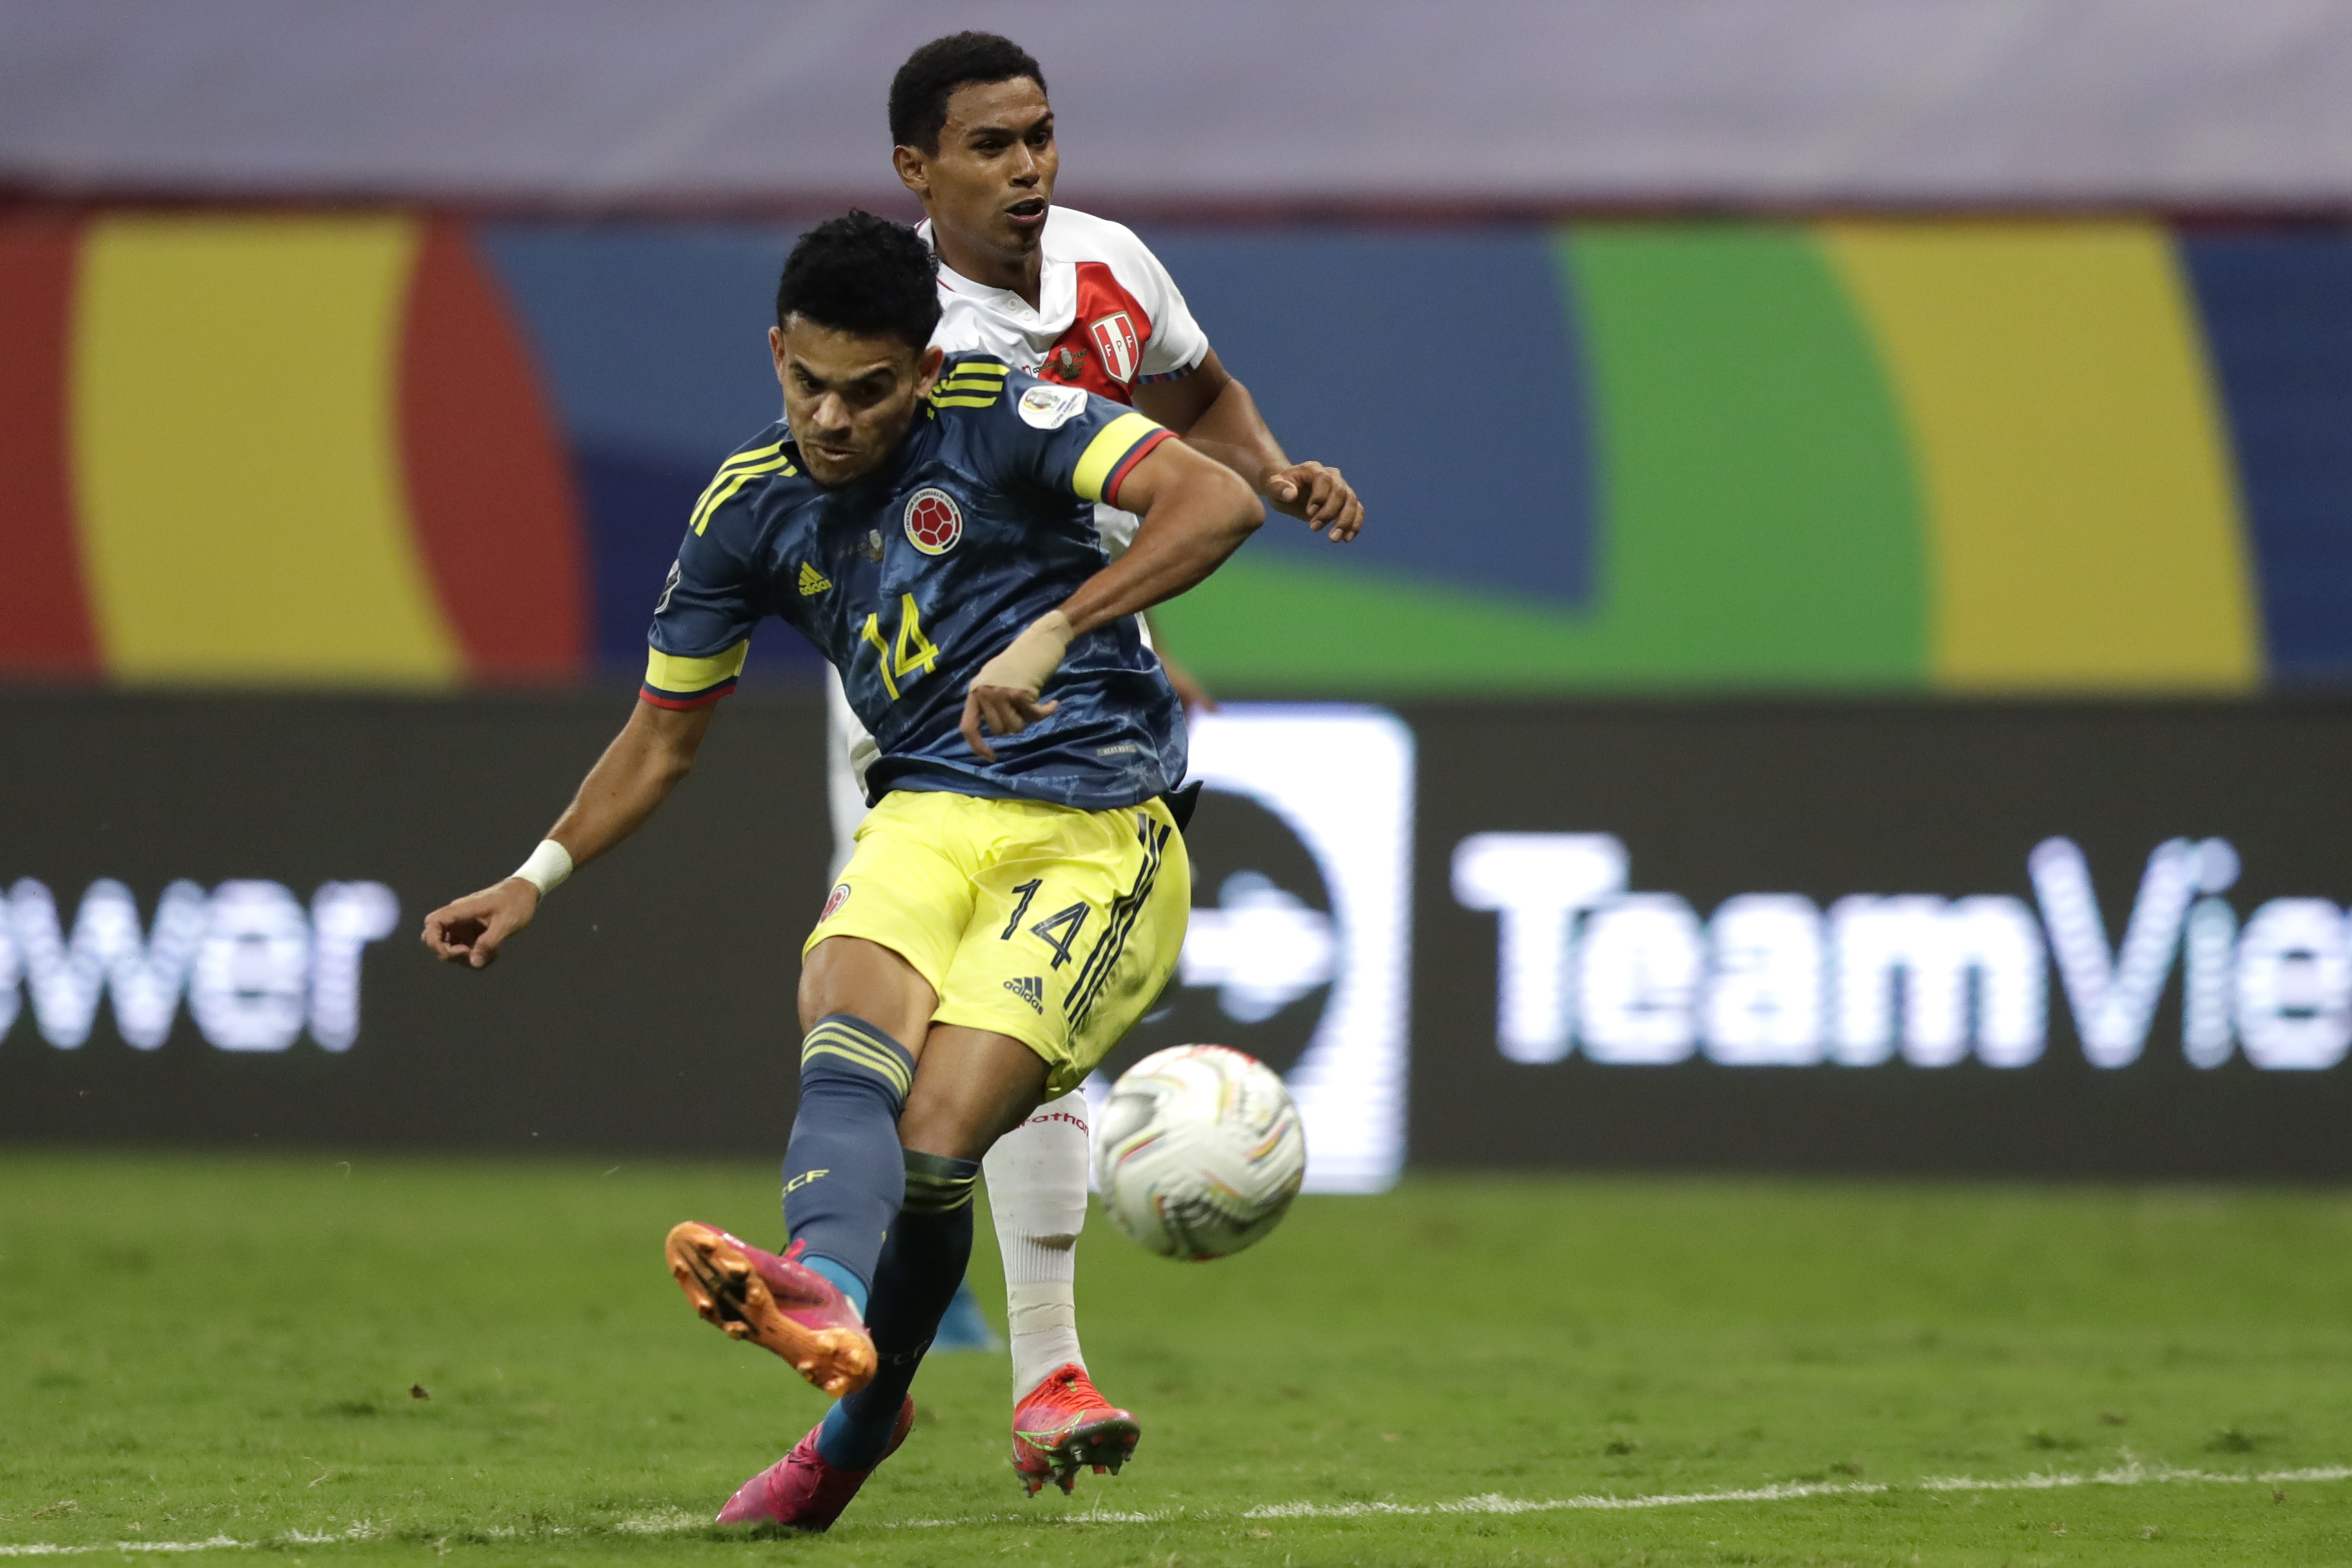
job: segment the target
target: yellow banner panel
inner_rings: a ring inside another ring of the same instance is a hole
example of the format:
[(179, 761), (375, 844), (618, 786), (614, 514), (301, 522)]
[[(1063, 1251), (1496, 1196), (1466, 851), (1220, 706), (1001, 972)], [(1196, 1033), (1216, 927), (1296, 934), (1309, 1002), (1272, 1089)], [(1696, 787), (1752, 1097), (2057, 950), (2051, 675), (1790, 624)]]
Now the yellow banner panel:
[(1937, 685), (1950, 690), (2247, 690), (2260, 679), (2259, 626), (2236, 503), (2231, 457), (2196, 323), (2168, 236), (2154, 224), (2123, 221), (1853, 223), (1827, 226), (1824, 237), (1878, 342), (1907, 426), (1926, 504), (1932, 581), (1930, 666)]
[(454, 683), (461, 660), (417, 551), (405, 503), (396, 426), (400, 330), (418, 232), (398, 217), (122, 216), (97, 222), (84, 249), (73, 350), (72, 427), (79, 521), (98, 632), (110, 672), (128, 682), (259, 682), (432, 687)]

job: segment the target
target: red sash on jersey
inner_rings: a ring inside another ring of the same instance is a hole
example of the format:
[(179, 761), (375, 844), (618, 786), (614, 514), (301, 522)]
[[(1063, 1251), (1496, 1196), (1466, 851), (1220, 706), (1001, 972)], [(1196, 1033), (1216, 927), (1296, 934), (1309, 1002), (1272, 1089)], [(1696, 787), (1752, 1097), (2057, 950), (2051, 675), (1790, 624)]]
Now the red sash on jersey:
[(1139, 374), (1142, 347), (1150, 336), (1152, 323), (1136, 298), (1120, 285), (1108, 264), (1084, 260), (1076, 264), (1076, 309), (1073, 325), (1047, 350), (1036, 373), (1042, 378), (1078, 386), (1119, 403), (1132, 405), (1131, 384)]

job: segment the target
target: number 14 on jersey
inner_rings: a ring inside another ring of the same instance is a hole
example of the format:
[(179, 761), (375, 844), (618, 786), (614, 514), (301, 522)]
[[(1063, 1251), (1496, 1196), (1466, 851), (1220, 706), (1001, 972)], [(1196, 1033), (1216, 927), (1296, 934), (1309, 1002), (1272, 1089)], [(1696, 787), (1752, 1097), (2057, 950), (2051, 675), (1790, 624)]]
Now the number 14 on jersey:
[(924, 635), (920, 624), (919, 610), (912, 593), (902, 595), (899, 622), (894, 638), (886, 642), (877, 613), (870, 613), (866, 619), (861, 637), (877, 649), (879, 673), (890, 698), (895, 701), (900, 695), (899, 681), (934, 670), (940, 652)]

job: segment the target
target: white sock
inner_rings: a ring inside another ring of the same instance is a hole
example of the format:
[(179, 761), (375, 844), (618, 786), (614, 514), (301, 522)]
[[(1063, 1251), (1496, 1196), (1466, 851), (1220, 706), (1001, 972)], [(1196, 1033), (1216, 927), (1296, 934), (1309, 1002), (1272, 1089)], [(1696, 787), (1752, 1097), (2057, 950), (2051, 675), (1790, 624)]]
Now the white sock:
[(1071, 1093), (1041, 1107), (1023, 1125), (998, 1140), (982, 1162), (1005, 1273), (1014, 1397), (1019, 1398), (1065, 1362), (1085, 1365), (1074, 1316), (1075, 1246), (1087, 1216), (1089, 1135), (1085, 1096)]
[(1033, 1389), (1046, 1376), (1068, 1362), (1085, 1365), (1075, 1321), (1074, 1286), (1068, 1281), (1007, 1285), (1008, 1320), (1013, 1359), (1013, 1396), (1017, 1400)]
[(855, 760), (861, 742), (869, 751), (873, 743), (849, 706), (839, 674), (827, 666), (827, 734), (825, 745), (828, 805), (834, 846), (827, 883), (836, 882), (854, 849), (856, 831), (866, 813), (862, 773)]

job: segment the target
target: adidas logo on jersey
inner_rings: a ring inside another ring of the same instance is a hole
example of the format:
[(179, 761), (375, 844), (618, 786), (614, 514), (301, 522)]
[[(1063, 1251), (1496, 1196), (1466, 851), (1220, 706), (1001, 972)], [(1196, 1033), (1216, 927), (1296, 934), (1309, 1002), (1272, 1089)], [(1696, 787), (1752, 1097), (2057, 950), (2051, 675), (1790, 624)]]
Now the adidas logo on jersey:
[(804, 562), (801, 569), (798, 579), (798, 590), (803, 596), (813, 596), (830, 590), (833, 584), (809, 563)]
[(1003, 986), (1027, 1004), (1041, 1016), (1043, 1011), (1043, 981), (1041, 977), (1031, 976), (1006, 980)]

